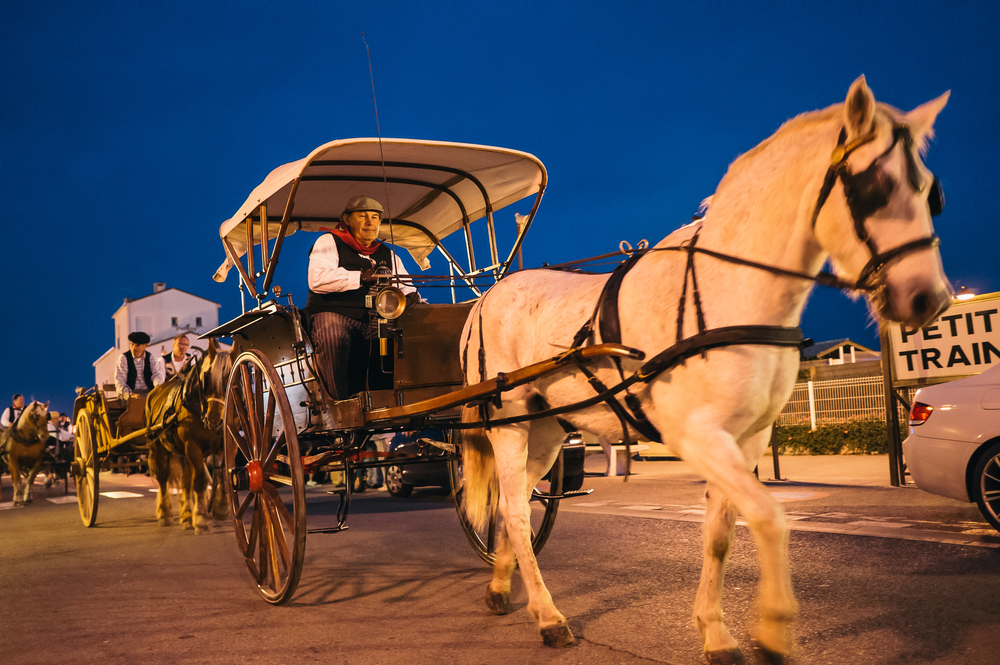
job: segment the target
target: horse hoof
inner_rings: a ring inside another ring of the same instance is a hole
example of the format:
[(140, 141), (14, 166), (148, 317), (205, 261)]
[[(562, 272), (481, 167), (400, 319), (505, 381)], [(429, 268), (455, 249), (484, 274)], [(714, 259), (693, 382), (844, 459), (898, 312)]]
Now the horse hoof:
[(161, 518), (157, 520), (160, 527), (168, 527), (172, 525), (172, 520), (170, 519), (165, 518)]
[(501, 615), (506, 615), (512, 612), (509, 593), (502, 593), (493, 591), (488, 588), (487, 592), (486, 603), (488, 607), (494, 614)]
[(791, 659), (789, 655), (776, 652), (756, 642), (753, 643), (754, 652), (758, 661), (766, 665), (791, 665)]
[(739, 648), (706, 652), (704, 652), (709, 665), (745, 665), (745, 659)]
[(546, 647), (559, 648), (574, 646), (575, 642), (574, 636), (566, 623), (561, 623), (554, 626), (540, 630), (543, 642)]
[(188, 530), (193, 530), (194, 528), (193, 524), (190, 522), (182, 522), (182, 525), (183, 529)]

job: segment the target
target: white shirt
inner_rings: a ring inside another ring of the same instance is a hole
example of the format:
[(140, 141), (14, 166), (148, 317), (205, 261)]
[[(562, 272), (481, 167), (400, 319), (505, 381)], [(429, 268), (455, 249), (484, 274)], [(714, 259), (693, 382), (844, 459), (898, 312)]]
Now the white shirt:
[[(319, 238), (313, 247), (309, 258), (308, 275), (308, 286), (311, 291), (319, 293), (343, 292), (361, 289), (361, 272), (348, 270), (340, 266), (338, 249), (333, 234), (327, 233)], [(393, 251), (393, 257), (396, 274), (402, 276), (408, 275), (398, 255)], [(416, 292), (416, 288), (407, 281), (397, 284), (404, 294)], [(375, 265), (371, 257), (362, 257), (368, 259)]]
[(2, 415), (0, 415), (0, 426), (4, 429), (8, 428), (15, 424), (22, 411), (23, 413), (23, 407), (16, 409), (12, 406), (8, 406), (3, 411)]
[(165, 374), (168, 367), (173, 370), (169, 374), (169, 376), (173, 376), (181, 371), (186, 363), (193, 355), (187, 352), (179, 362), (174, 360), (173, 350), (171, 349), (164, 360), (164, 366)]

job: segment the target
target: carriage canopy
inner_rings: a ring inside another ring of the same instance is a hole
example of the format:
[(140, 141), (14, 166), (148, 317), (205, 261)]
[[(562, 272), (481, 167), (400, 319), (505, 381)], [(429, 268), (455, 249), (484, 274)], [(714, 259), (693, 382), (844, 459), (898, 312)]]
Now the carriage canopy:
[[(277, 167), (253, 191), (232, 217), (220, 226), (220, 234), (227, 256), (213, 278), (221, 283), (250, 248), (261, 244), (265, 236), (269, 244), (262, 246), (260, 269), (265, 276), (262, 294), (268, 290), (274, 263), (284, 237), (298, 230), (318, 232), (335, 224), (348, 200), (362, 193), (377, 198), (385, 207), (380, 236), (407, 250), (422, 269), (429, 267), (428, 254), (439, 247), (458, 274), (466, 276), (489, 271), (502, 276), (508, 268), (533, 217), (546, 184), (547, 175), (543, 164), (532, 155), (515, 150), (470, 144), (402, 139), (359, 138), (334, 141), (320, 146), (303, 159)], [(515, 245), (507, 257), (498, 257), (492, 212), (532, 195), (537, 196), (527, 221), (521, 225)], [(485, 217), (488, 222), (492, 265), (477, 268), (469, 225)], [(442, 239), (461, 228), (465, 231), (468, 264), (462, 268), (440, 243)], [(256, 281), (250, 252), (248, 270), (239, 269), (245, 281)]]

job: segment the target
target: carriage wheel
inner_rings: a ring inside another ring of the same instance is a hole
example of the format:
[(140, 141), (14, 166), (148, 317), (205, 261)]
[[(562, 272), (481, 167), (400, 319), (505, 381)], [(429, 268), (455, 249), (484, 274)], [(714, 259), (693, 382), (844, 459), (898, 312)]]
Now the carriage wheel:
[(99, 484), (98, 458), (94, 445), (96, 439), (93, 424), (93, 414), (86, 408), (82, 408), (77, 415), (75, 423), (74, 452), (74, 459), (71, 466), (74, 478), (80, 516), (84, 526), (89, 528), (95, 524), (98, 510)]
[[(476, 554), (487, 563), (491, 565), (495, 563), (495, 549), (497, 530), (498, 512), (497, 508), (498, 498), (494, 496), (489, 523), (485, 529), (477, 530), (468, 520), (462, 507), (463, 492), (462, 462), (452, 460), (449, 465), (452, 493), (460, 522), (467, 537)], [(544, 509), (531, 511), (532, 533), (532, 549), (536, 555), (541, 551), (549, 536), (554, 525), (558, 509), (559, 501), (550, 499), (537, 499), (533, 497), (532, 502), (539, 501)], [(563, 467), (563, 454), (561, 450), (549, 473), (550, 482), (544, 481), (535, 487), (541, 494), (554, 495), (562, 494)], [(453, 441), (459, 437), (456, 429), (453, 433)]]
[(260, 594), (268, 603), (281, 604), (290, 599), (298, 584), (304, 559), (306, 534), (306, 513), (302, 464), (295, 425), (285, 391), (271, 362), (259, 350), (251, 349), (241, 354), (234, 364), (227, 389), (224, 422), (225, 460), (225, 485), (233, 517), (238, 545)]

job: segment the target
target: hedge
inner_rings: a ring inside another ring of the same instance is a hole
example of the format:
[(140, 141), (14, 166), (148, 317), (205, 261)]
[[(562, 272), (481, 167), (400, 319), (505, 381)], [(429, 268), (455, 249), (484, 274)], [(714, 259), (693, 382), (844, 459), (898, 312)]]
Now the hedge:
[(808, 425), (775, 426), (774, 438), (777, 443), (779, 454), (823, 455), (828, 454), (878, 454), (887, 453), (886, 428), (884, 421), (874, 420), (855, 420), (844, 423), (819, 425), (811, 432)]

